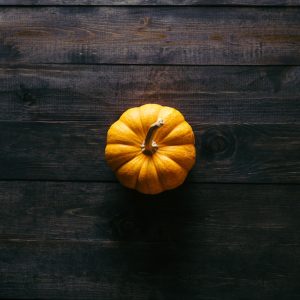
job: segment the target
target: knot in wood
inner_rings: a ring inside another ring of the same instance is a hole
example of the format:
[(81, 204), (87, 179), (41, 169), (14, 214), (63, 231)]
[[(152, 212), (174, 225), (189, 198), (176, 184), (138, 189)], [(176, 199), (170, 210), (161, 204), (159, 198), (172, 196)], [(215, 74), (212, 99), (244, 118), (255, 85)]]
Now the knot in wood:
[(202, 155), (208, 160), (222, 160), (230, 158), (234, 154), (236, 146), (236, 139), (230, 130), (222, 129), (218, 129), (212, 128), (205, 131), (202, 137)]

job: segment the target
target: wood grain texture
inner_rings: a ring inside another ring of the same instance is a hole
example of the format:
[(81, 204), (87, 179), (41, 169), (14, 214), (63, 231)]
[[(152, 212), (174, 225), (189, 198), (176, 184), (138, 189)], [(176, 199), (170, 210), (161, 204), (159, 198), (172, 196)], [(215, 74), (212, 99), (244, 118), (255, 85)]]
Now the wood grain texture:
[(117, 183), (69, 182), (59, 182), (1, 181), (0, 186), (0, 199), (2, 208), (0, 212), (0, 240), (48, 241), (61, 240), (107, 242), (111, 241), (146, 242), (179, 242), (211, 245), (209, 246), (224, 245), (242, 245), (258, 243), (283, 244), (300, 245), (300, 222), (298, 216), (300, 212), (300, 185), (228, 184), (195, 184), (187, 183), (178, 189), (153, 196), (146, 195), (124, 188)]
[(16, 298), (69, 299), (170, 299), (255, 299), (296, 299), (299, 295), (298, 279), (300, 266), (299, 235), (300, 226), (299, 219), (299, 185), (239, 185), (193, 184), (156, 196), (146, 196), (124, 189), (118, 184), (106, 183), (0, 182), (1, 213), (0, 242), (0, 297)]
[[(68, 122), (0, 122), (0, 162), (1, 170), (0, 179), (39, 179), (62, 180), (87, 180), (108, 181), (115, 180), (104, 159), (104, 151), (108, 126), (100, 123)], [(300, 162), (300, 125), (271, 124), (251, 125), (216, 125), (196, 124), (191, 122), (196, 136), (197, 162), (189, 177), (192, 182), (299, 182)]]
[(269, 67), (234, 67), (196, 66), (192, 67), (182, 66), (118, 66), (38, 65), (34, 66), (4, 67), (0, 68), (0, 120), (9, 121), (91, 121), (101, 122), (108, 126), (112, 122), (127, 108), (153, 102), (177, 108), (193, 123), (219, 124), (246, 123), (251, 124), (263, 124), (267, 123), (278, 124), (300, 124), (300, 67), (275, 66)]
[(300, 5), (300, 0), (214, 0), (213, 2), (208, 0), (0, 0), (0, 5), (48, 5), (46, 6), (53, 5), (106, 5), (112, 6), (115, 5), (139, 5), (143, 6), (170, 5), (170, 6), (174, 5), (178, 6), (197, 5), (222, 6), (231, 5), (262, 6), (296, 6)]
[[(0, 299), (39, 299), (164, 300), (300, 300), (299, 280), (300, 276), (300, 98), (300, 0), (217, 0), (212, 3), (206, 0), (0, 0), (0, 225)], [(146, 196), (122, 187), (104, 161), (104, 151), (107, 129), (126, 108), (154, 102), (179, 108), (196, 133), (197, 162), (184, 185), (177, 189), (154, 196)]]
[(192, 300), (201, 299), (214, 299), (237, 300), (242, 298), (246, 300), (261, 299), (273, 300), (277, 299), (296, 300), (299, 296), (299, 262), (300, 250), (299, 245), (259, 243), (247, 245), (237, 245), (195, 246), (194, 244), (162, 243), (82, 243), (68, 241), (54, 242), (22, 242), (14, 241), (1, 243), (0, 248), (2, 255), (0, 266), (2, 272), (0, 276), (0, 296), (4, 298), (63, 299), (103, 299), (107, 300), (122, 299), (170, 299), (181, 300), (187, 297)]
[(300, 65), (300, 8), (221, 8), (215, 7), (130, 7), (61, 7), (7, 8), (0, 9), (0, 63), (50, 63), (145, 64), (227, 65)]

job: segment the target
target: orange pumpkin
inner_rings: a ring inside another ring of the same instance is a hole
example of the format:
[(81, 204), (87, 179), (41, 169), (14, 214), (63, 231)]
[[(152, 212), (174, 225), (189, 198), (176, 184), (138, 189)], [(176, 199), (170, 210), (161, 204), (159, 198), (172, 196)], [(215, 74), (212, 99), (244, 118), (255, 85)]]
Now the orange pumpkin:
[(107, 145), (105, 151), (106, 159), (110, 167), (114, 170), (119, 181), (125, 186), (146, 194), (156, 194), (166, 190), (175, 188), (182, 184), (195, 162), (195, 142), (193, 130), (178, 110), (170, 107), (153, 104), (147, 104), (140, 107), (136, 107), (129, 109), (122, 114), (119, 120), (114, 123), (108, 131), (107, 138)]

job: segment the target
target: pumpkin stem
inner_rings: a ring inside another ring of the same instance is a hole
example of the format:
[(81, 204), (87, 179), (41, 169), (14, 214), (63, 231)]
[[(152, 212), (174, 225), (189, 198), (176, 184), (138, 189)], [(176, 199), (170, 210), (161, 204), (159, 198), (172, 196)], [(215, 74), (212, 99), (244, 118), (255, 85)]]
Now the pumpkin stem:
[(152, 138), (157, 129), (161, 127), (164, 123), (163, 119), (158, 119), (156, 122), (151, 125), (147, 133), (145, 140), (142, 145), (142, 152), (145, 154), (150, 155), (154, 153), (157, 149), (157, 145), (156, 143)]

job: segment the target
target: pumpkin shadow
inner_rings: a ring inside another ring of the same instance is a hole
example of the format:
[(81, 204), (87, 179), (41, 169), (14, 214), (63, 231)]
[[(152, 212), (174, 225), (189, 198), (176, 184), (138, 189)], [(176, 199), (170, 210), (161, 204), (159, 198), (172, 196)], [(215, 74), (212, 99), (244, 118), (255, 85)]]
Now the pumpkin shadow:
[(199, 193), (196, 200), (193, 191), (193, 184), (185, 184), (175, 190), (169, 191), (156, 195), (144, 195), (137, 192), (120, 187), (118, 194), (118, 200), (115, 204), (115, 212), (119, 211), (113, 218), (111, 222), (112, 234), (112, 238), (117, 241), (125, 242), (126, 247), (120, 250), (128, 270), (128, 276), (135, 274), (134, 276), (139, 276), (149, 290), (149, 299), (162, 299), (166, 298), (179, 299), (178, 297), (185, 297), (189, 293), (187, 284), (181, 284), (190, 271), (193, 261), (197, 260), (198, 255), (194, 249), (193, 244), (204, 238), (203, 230), (194, 230), (193, 223), (196, 220), (200, 222), (205, 213), (199, 213), (201, 210), (201, 201), (199, 201)]
[(187, 238), (181, 235), (183, 233), (186, 219), (189, 217), (185, 203), (190, 199), (186, 199), (187, 195), (186, 191), (188, 187), (181, 187), (175, 190), (164, 192), (157, 195), (146, 195), (135, 191), (122, 188), (122, 191), (119, 190), (117, 203), (115, 209), (116, 214), (113, 218), (111, 223), (112, 229), (112, 238), (121, 241), (152, 242), (166, 242), (171, 243)]

